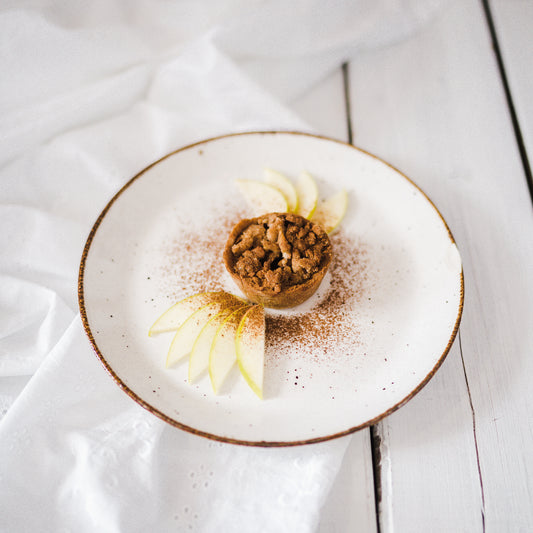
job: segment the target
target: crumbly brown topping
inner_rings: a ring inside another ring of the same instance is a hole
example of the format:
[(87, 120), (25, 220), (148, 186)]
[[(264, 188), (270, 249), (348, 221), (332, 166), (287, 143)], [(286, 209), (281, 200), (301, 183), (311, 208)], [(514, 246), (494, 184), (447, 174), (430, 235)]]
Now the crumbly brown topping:
[(326, 232), (319, 226), (298, 215), (271, 213), (255, 219), (237, 238), (231, 249), (235, 259), (234, 268), (236, 273), (250, 284), (260, 289), (267, 289), (278, 294), (284, 288), (304, 283), (320, 270), (325, 256), (331, 255), (331, 244)]

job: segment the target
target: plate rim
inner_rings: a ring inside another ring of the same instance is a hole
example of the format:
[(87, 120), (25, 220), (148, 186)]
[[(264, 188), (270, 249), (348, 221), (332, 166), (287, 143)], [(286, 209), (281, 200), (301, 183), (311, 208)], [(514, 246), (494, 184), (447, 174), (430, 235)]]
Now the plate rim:
[(307, 132), (288, 130), (267, 130), (265, 131), (249, 131), (223, 134), (198, 141), (181, 147), (167, 154), (155, 161), (133, 176), (115, 193), (102, 210), (92, 226), (83, 249), (79, 267), (78, 280), (78, 304), (83, 327), (95, 354), (118, 386), (133, 400), (154, 415), (171, 425), (194, 435), (229, 444), (260, 447), (288, 447), (319, 443), (343, 437), (375, 424), (400, 408), (413, 398), (431, 380), (446, 358), (457, 336), (464, 308), (464, 273), (462, 261), (460, 275), (460, 298), (456, 320), (447, 345), (435, 364), (418, 385), (402, 399), (384, 412), (361, 424), (336, 433), (308, 439), (283, 441), (245, 440), (219, 435), (198, 429), (173, 419), (142, 398), (123, 382), (112, 368), (99, 348), (92, 333), (87, 314), (84, 291), (85, 287), (84, 281), (85, 269), (90, 248), (99, 227), (108, 212), (123, 192), (127, 189), (147, 171), (164, 160), (180, 152), (218, 140), (239, 136), (262, 135), (291, 135), (308, 137), (339, 144), (362, 153), (389, 167), (415, 187), (431, 205), (443, 224), (453, 245), (458, 246), (446, 221), (432, 200), (416, 183), (397, 168), (375, 155), (348, 142), (322, 135)]

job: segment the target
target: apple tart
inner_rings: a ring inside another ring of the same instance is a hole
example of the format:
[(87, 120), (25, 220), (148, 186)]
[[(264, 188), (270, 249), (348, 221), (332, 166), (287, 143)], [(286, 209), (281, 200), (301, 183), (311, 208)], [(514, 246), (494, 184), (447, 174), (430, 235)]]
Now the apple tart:
[(332, 247), (328, 235), (321, 226), (293, 213), (271, 213), (251, 219), (241, 220), (233, 229), (226, 244), (223, 257), (226, 268), (237, 285), (250, 301), (274, 308), (289, 308), (303, 303), (317, 290), (326, 273), (332, 258)]

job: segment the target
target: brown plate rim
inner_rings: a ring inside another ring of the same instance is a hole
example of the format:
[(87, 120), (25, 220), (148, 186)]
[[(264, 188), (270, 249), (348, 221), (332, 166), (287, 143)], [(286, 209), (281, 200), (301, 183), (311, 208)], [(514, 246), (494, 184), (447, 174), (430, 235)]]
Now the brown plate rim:
[(89, 233), (82, 254), (79, 268), (78, 285), (78, 302), (82, 324), (93, 350), (106, 370), (121, 389), (137, 403), (159, 418), (171, 425), (192, 434), (224, 443), (260, 447), (286, 447), (320, 443), (345, 436), (375, 424), (400, 408), (415, 396), (432, 378), (443, 363), (453, 344), (458, 332), (462, 316), (464, 304), (464, 272), (461, 267), (460, 280), (460, 299), (457, 317), (454, 327), (446, 347), (434, 366), (415, 389), (394, 405), (379, 415), (361, 424), (349, 428), (343, 431), (310, 439), (290, 441), (253, 441), (237, 439), (214, 434), (200, 430), (182, 423), (168, 416), (144, 400), (126, 385), (109, 364), (94, 339), (88, 319), (85, 303), (84, 290), (84, 278), (86, 263), (92, 242), (102, 221), (114, 203), (122, 194), (128, 188), (147, 171), (165, 159), (177, 153), (223, 139), (240, 136), (259, 135), (291, 135), (304, 136), (339, 144), (358, 151), (376, 160), (392, 169), (405, 179), (423, 195), (438, 215), (446, 229), (451, 242), (456, 246), (456, 242), (446, 221), (434, 203), (422, 189), (411, 179), (395, 167), (382, 159), (367, 151), (344, 141), (321, 135), (306, 132), (287, 130), (274, 130), (270, 131), (251, 131), (225, 134), (198, 141), (180, 148), (156, 160), (126, 182), (109, 201), (96, 220)]

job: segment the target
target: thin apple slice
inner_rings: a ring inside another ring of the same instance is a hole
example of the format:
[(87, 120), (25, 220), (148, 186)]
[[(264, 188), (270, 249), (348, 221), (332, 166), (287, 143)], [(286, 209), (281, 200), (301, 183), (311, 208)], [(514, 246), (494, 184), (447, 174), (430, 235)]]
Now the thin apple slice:
[(272, 212), (287, 212), (288, 208), (287, 201), (282, 193), (277, 189), (270, 185), (261, 182), (250, 180), (236, 180), (236, 184), (248, 203), (252, 208), (254, 212), (254, 216), (258, 216)]
[(231, 314), (225, 319), (219, 327), (213, 340), (210, 351), (209, 360), (209, 374), (214, 393), (218, 394), (219, 391), (237, 360), (236, 351), (236, 344), (235, 340), (238, 327), (241, 320), (248, 307), (242, 307)]
[(312, 217), (312, 221), (320, 225), (328, 233), (330, 233), (338, 227), (347, 210), (348, 202), (348, 196), (346, 191), (342, 190), (320, 203), (318, 205)]
[(202, 307), (190, 315), (178, 329), (171, 343), (167, 356), (166, 363), (166, 367), (170, 367), (187, 355), (191, 353), (195, 341), (205, 324), (215, 315), (228, 306), (227, 301), (222, 300), (218, 302), (212, 302)]
[(280, 191), (286, 199), (288, 212), (296, 212), (298, 203), (298, 198), (296, 190), (292, 183), (284, 174), (269, 168), (264, 168), (264, 179), (267, 184), (272, 186)]
[(256, 395), (261, 399), (263, 398), (264, 354), (265, 356), (265, 312), (263, 306), (256, 305), (247, 310), (242, 319), (238, 327), (236, 335), (236, 349), (238, 366), (243, 376)]
[(217, 291), (215, 292), (206, 292), (195, 294), (183, 299), (172, 306), (159, 317), (150, 328), (149, 332), (149, 336), (170, 331), (175, 331), (196, 311), (209, 303), (216, 302), (226, 302), (228, 306), (232, 305), (243, 304), (245, 301), (237, 297), (224, 291)]
[(296, 213), (305, 218), (310, 219), (315, 211), (318, 200), (318, 189), (315, 180), (308, 172), (302, 172), (299, 177), (296, 188), (298, 199), (298, 208)]
[(209, 357), (212, 343), (218, 329), (224, 320), (241, 306), (225, 308), (210, 319), (204, 326), (200, 332), (193, 345), (189, 359), (188, 380), (191, 384), (209, 368)]

